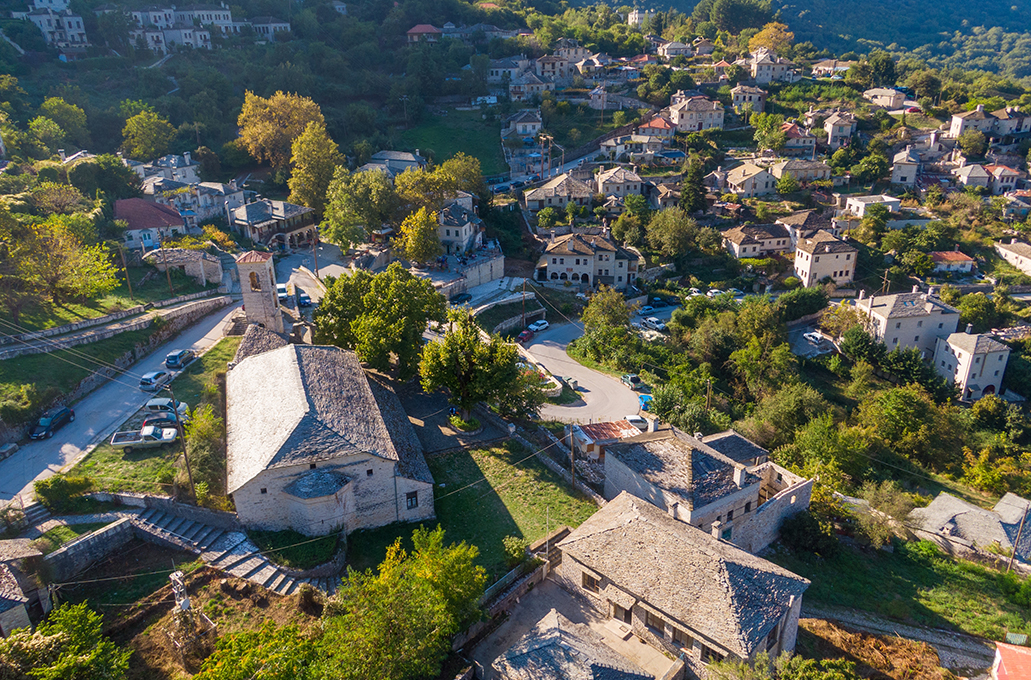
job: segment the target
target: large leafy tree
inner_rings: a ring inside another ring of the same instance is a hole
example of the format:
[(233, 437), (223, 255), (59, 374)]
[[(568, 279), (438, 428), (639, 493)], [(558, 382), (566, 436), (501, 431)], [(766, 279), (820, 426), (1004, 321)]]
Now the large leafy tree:
[(290, 195), (289, 200), (314, 209), (317, 219), (321, 220), (327, 202), (327, 192), (335, 171), (342, 161), (337, 145), (327, 134), (324, 122), (313, 121), (308, 124), (303, 133), (294, 140), (292, 147), (292, 161), (294, 168), (289, 181)]
[(761, 150), (766, 149), (778, 150), (783, 147), (786, 142), (785, 134), (780, 130), (785, 118), (779, 114), (769, 114), (762, 112), (754, 112), (749, 119), (749, 124), (755, 129), (754, 140)]
[(317, 663), (321, 656), (319, 646), (293, 625), (277, 627), (270, 621), (265, 621), (258, 630), (233, 633), (219, 638), (215, 652), (205, 660), (200, 672), (194, 676), (194, 680), (314, 680), (317, 676)]
[(82, 603), (77, 605), (63, 604), (52, 610), (46, 620), (39, 625), (35, 633), (27, 629), (16, 630), (7, 638), (0, 638), (0, 677), (13, 679), (34, 678), (41, 680), (119, 680), (125, 676), (132, 650), (120, 648), (102, 635), (102, 617)]
[(416, 262), (427, 262), (439, 256), (443, 251), (438, 232), (438, 217), (436, 212), (430, 212), (426, 207), (422, 207), (404, 219), (400, 226), (399, 235), (394, 245), (400, 255), (408, 260)]
[(370, 232), (393, 220), (398, 208), (398, 198), (389, 177), (384, 173), (376, 171), (361, 172), (352, 174), (345, 167), (337, 167), (327, 190), (327, 203), (320, 231), (324, 239), (345, 248), (366, 241)]
[(772, 394), (795, 377), (795, 360), (788, 343), (777, 343), (773, 336), (769, 335), (762, 338), (753, 336), (746, 346), (730, 354), (730, 363), (743, 380), (749, 392), (756, 398)]
[(427, 582), (444, 597), (449, 611), (459, 624), (465, 625), (476, 619), (480, 615), (479, 604), (488, 580), (485, 569), (475, 563), (479, 553), (478, 548), (463, 541), (457, 544), (444, 545), (445, 530), (440, 525), (433, 531), (422, 526), (413, 533), (414, 552), (411, 557), (411, 567), (417, 577)]
[(704, 185), (704, 175), (703, 164), (699, 162), (694, 162), (689, 164), (681, 185), (681, 201), (680, 206), (688, 215), (706, 209), (707, 205), (705, 199), (706, 191)]
[(123, 142), (122, 147), (127, 155), (134, 158), (149, 159), (160, 156), (167, 152), (168, 147), (175, 135), (175, 130), (168, 121), (152, 110), (145, 110), (127, 119), (123, 131)]
[(85, 196), (91, 198), (95, 197), (98, 191), (103, 193), (109, 201), (133, 197), (139, 193), (140, 181), (139, 176), (116, 156), (112, 154), (104, 154), (74, 164), (68, 171), (69, 182)]
[(259, 161), (266, 161), (276, 168), (286, 168), (291, 158), (294, 140), (302, 134), (310, 122), (326, 123), (318, 105), (309, 98), (278, 91), (269, 98), (264, 98), (247, 91), (238, 121), (241, 141), (248, 152)]
[(354, 350), (361, 359), (377, 370), (389, 371), (395, 363), (401, 378), (408, 379), (417, 373), (423, 334), (430, 320), (441, 321), (445, 319), (446, 301), (442, 295), (435, 291), (430, 281), (416, 277), (395, 261), (383, 272), (374, 276), (362, 270), (330, 281), (328, 291), (315, 314), (315, 342)]
[(515, 346), (505, 342), (498, 335), (484, 339), (469, 310), (462, 308), (449, 310), (448, 316), (450, 324), (442, 340), (430, 343), (424, 347), (420, 365), (421, 383), (424, 390), (429, 392), (444, 388), (448, 391), (451, 403), (461, 409), (463, 417), (467, 418), (472, 408), (479, 402), (495, 403), (503, 398), (508, 392), (522, 388), (519, 378), (519, 369), (516, 364), (518, 356)]
[(778, 54), (785, 54), (790, 48), (794, 40), (794, 34), (788, 30), (788, 26), (782, 23), (776, 22), (772, 22), (767, 24), (747, 42), (749, 51), (753, 52), (760, 48), (766, 48)]
[(608, 286), (602, 286), (591, 298), (581, 317), (586, 334), (609, 329), (629, 326), (632, 311), (622, 294)]
[(60, 126), (70, 141), (81, 148), (90, 145), (90, 136), (85, 112), (79, 107), (69, 103), (59, 97), (48, 97), (39, 108), (39, 115), (49, 118)]
[(683, 210), (679, 208), (667, 208), (655, 214), (646, 228), (648, 244), (654, 249), (659, 251), (664, 257), (678, 257), (687, 253), (691, 246), (698, 229), (697, 222)]

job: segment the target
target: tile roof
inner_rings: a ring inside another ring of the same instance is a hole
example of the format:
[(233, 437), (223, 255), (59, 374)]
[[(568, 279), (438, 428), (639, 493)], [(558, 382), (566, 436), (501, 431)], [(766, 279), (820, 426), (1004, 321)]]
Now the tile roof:
[(738, 184), (750, 178), (768, 171), (764, 168), (747, 162), (730, 170), (727, 174), (727, 181), (733, 184)]
[(768, 459), (769, 452), (733, 430), (726, 431), (703, 437), (702, 442), (736, 462), (748, 465), (754, 465), (757, 459)]
[(434, 26), (429, 24), (418, 24), (407, 31), (407, 34), (440, 34), (443, 32)]
[(935, 263), (963, 263), (967, 262), (974, 263), (975, 259), (957, 250), (949, 251), (933, 251), (928, 254)]
[(563, 553), (608, 578), (619, 588), (723, 646), (742, 658), (750, 658), (795, 600), (800, 598), (809, 585), (809, 581), (672, 517), (650, 503), (624, 492), (599, 510), (558, 545)]
[(1005, 165), (997, 164), (992, 164), (985, 166), (985, 170), (989, 173), (997, 176), (1005, 174), (1018, 175), (1021, 173)]
[(274, 256), (269, 252), (253, 251), (253, 250), (242, 254), (236, 258), (236, 263), (253, 263), (266, 262)]
[(145, 229), (159, 229), (184, 226), (183, 218), (178, 211), (173, 208), (138, 198), (130, 198), (115, 200), (114, 215), (116, 220), (124, 220), (130, 230)]
[(576, 425), (588, 438), (594, 441), (598, 441), (615, 440), (638, 436), (642, 433), (636, 426), (624, 420)]
[(812, 229), (831, 228), (832, 224), (831, 220), (813, 210), (807, 210), (794, 213), (790, 215), (778, 218), (776, 222), (786, 226), (804, 229)]
[(947, 340), (948, 344), (952, 346), (974, 354), (983, 354), (991, 352), (998, 352), (1009, 351), (1008, 347), (986, 334), (976, 334), (961, 332), (957, 332), (948, 336)]
[(649, 121), (640, 125), (638, 129), (650, 129), (671, 130), (675, 128), (674, 124), (666, 118), (662, 116), (656, 116)]
[(28, 600), (18, 583), (14, 575), (10, 569), (6, 564), (0, 564), (0, 613), (5, 612), (18, 606), (26, 604)]
[(574, 623), (553, 609), (528, 632), (493, 662), (493, 677), (503, 680), (654, 680), (652, 676), (605, 644), (601, 636), (585, 624)]
[[(690, 509), (700, 508), (738, 490), (734, 480), (735, 462), (704, 443), (685, 433), (671, 429), (660, 434), (648, 433), (608, 446), (605, 454), (614, 458), (655, 486), (681, 498)], [(746, 473), (744, 479), (744, 486), (758, 482), (758, 478)]]
[(397, 461), (400, 475), (432, 484), (432, 478), (408, 419), (392, 391), (367, 377), (354, 353), (334, 347), (290, 345), (248, 357), (235, 366), (227, 375), (227, 426), (228, 490), (231, 494), (264, 470), (310, 462), (327, 461), (359, 453), (366, 453)]
[(764, 224), (762, 225), (743, 225), (732, 228), (723, 233), (724, 238), (736, 244), (741, 245), (747, 243), (757, 243), (762, 240), (779, 239), (788, 239), (789, 235), (785, 227), (778, 224)]
[(813, 138), (814, 136), (794, 122), (787, 122), (781, 125), (781, 131), (785, 133), (786, 137), (790, 139), (800, 139)]
[(816, 233), (808, 237), (799, 239), (797, 245), (797, 249), (810, 254), (823, 253), (837, 253), (856, 252), (856, 249), (843, 240), (824, 230), (818, 230)]
[(999, 664), (993, 676), (996, 680), (1026, 680), (1031, 677), (1031, 648), (999, 642), (995, 642)]

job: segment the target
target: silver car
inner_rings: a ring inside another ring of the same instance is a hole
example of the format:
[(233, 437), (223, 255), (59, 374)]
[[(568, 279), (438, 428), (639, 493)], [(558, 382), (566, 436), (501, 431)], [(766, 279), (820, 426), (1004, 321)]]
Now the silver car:
[(140, 389), (144, 391), (156, 392), (171, 379), (171, 373), (164, 371), (152, 371), (144, 374), (141, 378), (139, 385)]

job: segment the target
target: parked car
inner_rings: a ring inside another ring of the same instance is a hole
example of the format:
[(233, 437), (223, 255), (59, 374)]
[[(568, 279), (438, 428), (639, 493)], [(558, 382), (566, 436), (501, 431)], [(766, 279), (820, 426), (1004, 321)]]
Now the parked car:
[(637, 374), (624, 374), (621, 378), (621, 382), (632, 390), (638, 390), (644, 387), (644, 383)]
[(500, 194), (508, 192), (510, 188), (509, 185), (503, 184), (502, 185), (498, 185), (494, 187), (493, 192), (496, 194)]
[(811, 331), (803, 334), (803, 338), (810, 343), (817, 345), (821, 344), (823, 340), (823, 336), (818, 332), (814, 331)]
[(580, 292), (582, 293), (577, 293), (575, 297), (579, 300), (586, 302), (589, 301), (589, 297), (587, 294)]
[(154, 392), (159, 390), (165, 384), (170, 381), (172, 374), (166, 371), (153, 371), (144, 374), (141, 378), (139, 385), (141, 390)]
[(643, 417), (639, 415), (626, 415), (623, 419), (636, 427), (643, 432), (647, 431), (648, 427), (648, 421)]
[(288, 288), (286, 284), (281, 283), (276, 285), (278, 298), (281, 302), (285, 302), (289, 298)]
[(535, 333), (540, 332), (547, 329), (550, 325), (548, 321), (543, 319), (532, 323), (528, 326), (529, 330), (533, 331)]
[(664, 331), (667, 325), (659, 319), (655, 317), (649, 317), (643, 322), (646, 327), (656, 331)]
[(177, 427), (178, 423), (176, 416), (170, 412), (147, 416), (142, 423), (142, 427), (153, 426), (160, 428), (173, 427)]
[(651, 305), (655, 308), (665, 307), (669, 305), (664, 298), (658, 297), (653, 297), (651, 300)]
[(530, 341), (535, 336), (532, 330), (526, 329), (519, 334), (516, 339), (517, 343), (524, 344)]
[(739, 297), (744, 295), (744, 292), (736, 288), (729, 288), (727, 292), (731, 293), (734, 297)]
[(64, 425), (75, 420), (75, 411), (67, 407), (56, 407), (44, 413), (35, 426), (29, 433), (30, 439), (43, 439), (52, 437), (55, 431)]
[(158, 428), (154, 426), (145, 426), (138, 432), (131, 431), (115, 432), (110, 441), (111, 446), (124, 449), (126, 453), (130, 453), (135, 449), (160, 447), (173, 442), (178, 438), (178, 430), (174, 428)]
[(654, 311), (654, 307), (650, 305), (645, 305), (638, 310), (638, 314), (642, 316), (652, 313)]
[(165, 366), (170, 369), (179, 369), (183, 368), (195, 358), (195, 354), (193, 350), (185, 349), (170, 352), (166, 357)]
[(641, 410), (646, 412), (650, 410), (651, 403), (653, 399), (652, 395), (646, 394), (642, 394), (638, 396), (639, 402), (639, 406)]
[(696, 295), (700, 295), (702, 294), (700, 290), (699, 289), (695, 287), (690, 287), (689, 292), (692, 296)]
[(723, 294), (723, 291), (716, 289), (710, 289), (705, 295), (710, 298), (714, 298), (718, 296)]
[(155, 398), (148, 401), (145, 406), (146, 412), (155, 414), (179, 412), (180, 418), (188, 419), (189, 406), (183, 402), (176, 400), (173, 406), (172, 398)]
[(512, 181), (511, 186), (514, 190), (515, 189), (523, 187), (525, 184), (525, 182), (516, 180), (518, 181)]
[(921, 113), (922, 109), (918, 106), (913, 106), (906, 109), (907, 114), (908, 113)]
[(299, 307), (312, 307), (312, 302), (310, 296), (306, 293), (298, 289), (297, 294), (297, 299)]
[(472, 298), (471, 294), (467, 293), (461, 293), (455, 295), (450, 298), (450, 303), (456, 305), (465, 303), (470, 301)]

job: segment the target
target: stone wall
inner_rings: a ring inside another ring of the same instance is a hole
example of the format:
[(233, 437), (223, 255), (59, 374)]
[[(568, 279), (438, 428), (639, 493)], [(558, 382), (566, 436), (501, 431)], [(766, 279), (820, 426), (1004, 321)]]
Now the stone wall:
[(31, 628), (31, 622), (28, 616), (26, 608), (24, 604), (18, 604), (10, 609), (0, 613), (0, 637), (5, 637), (15, 630), (21, 628)]
[[(560, 465), (542, 450), (538, 450), (535, 457), (547, 467), (562, 477), (565, 482), (573, 485), (576, 489), (590, 498), (601, 508), (608, 502), (589, 487), (578, 480), (574, 481), (569, 470)], [(568, 448), (552, 434), (542, 428), (541, 431), (557, 446), (568, 452)], [(537, 449), (534, 445), (520, 436), (513, 437), (530, 450)]]
[(814, 479), (803, 479), (788, 486), (762, 504), (747, 523), (735, 528), (732, 542), (745, 550), (754, 554), (762, 551), (779, 537), (780, 526), (785, 519), (801, 511), (809, 508)]
[(107, 526), (85, 535), (44, 557), (51, 579), (55, 582), (60, 582), (75, 576), (129, 542), (135, 536), (130, 518), (123, 518)]
[(528, 324), (538, 320), (543, 320), (546, 316), (546, 310), (542, 307), (532, 311), (528, 311), (525, 315), (521, 314), (509, 318), (496, 325), (492, 331), (493, 334), (501, 334), (513, 329), (524, 326), (524, 320)]
[(28, 341), (60, 335), (108, 323), (144, 312), (144, 306), (141, 305), (103, 316), (49, 329), (10, 336), (0, 336), (0, 345), (14, 344), (19, 341)]

